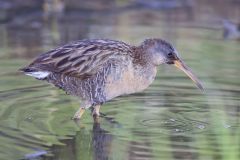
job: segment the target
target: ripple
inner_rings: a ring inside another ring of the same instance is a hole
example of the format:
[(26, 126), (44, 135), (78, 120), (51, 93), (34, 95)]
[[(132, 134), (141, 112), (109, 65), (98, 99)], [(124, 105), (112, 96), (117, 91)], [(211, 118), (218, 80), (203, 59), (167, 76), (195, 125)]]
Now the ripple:
[(191, 120), (181, 119), (169, 118), (164, 120), (154, 119), (147, 119), (140, 121), (140, 124), (148, 128), (160, 128), (160, 132), (163, 134), (174, 134), (172, 135), (179, 134), (194, 134), (204, 132), (207, 130), (209, 125), (205, 122), (201, 121)]

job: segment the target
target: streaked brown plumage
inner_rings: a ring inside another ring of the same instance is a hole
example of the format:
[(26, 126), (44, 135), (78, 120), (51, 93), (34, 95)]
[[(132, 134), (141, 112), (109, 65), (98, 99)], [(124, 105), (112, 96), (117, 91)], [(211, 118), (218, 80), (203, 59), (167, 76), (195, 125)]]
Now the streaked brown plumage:
[(144, 90), (152, 83), (156, 75), (157, 70), (157, 66), (163, 63), (174, 64), (188, 74), (193, 81), (197, 83), (198, 87), (202, 88), (196, 77), (192, 74), (183, 62), (179, 58), (176, 50), (166, 41), (159, 39), (147, 39), (139, 46), (131, 46), (123, 42), (113, 40), (101, 39), (95, 39), (91, 40), (82, 40), (70, 43), (52, 50), (39, 56), (28, 66), (22, 69), (26, 74), (37, 78), (38, 79), (45, 80), (64, 90), (68, 93), (79, 97), (82, 100), (80, 109), (75, 113), (74, 118), (79, 119), (86, 108), (92, 107), (94, 108), (93, 115), (99, 115), (100, 105), (118, 96), (138, 92)]

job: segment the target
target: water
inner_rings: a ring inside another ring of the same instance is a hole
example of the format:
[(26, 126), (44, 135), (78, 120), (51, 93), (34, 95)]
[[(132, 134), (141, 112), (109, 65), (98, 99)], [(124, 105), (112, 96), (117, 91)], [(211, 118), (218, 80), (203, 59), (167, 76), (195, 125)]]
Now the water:
[[(0, 130), (0, 159), (29, 159), (33, 160), (78, 159), (84, 160), (91, 159), (103, 160), (108, 159), (120, 160), (125, 159), (216, 159), (236, 160), (240, 158), (240, 102), (239, 96), (240, 90), (239, 59), (240, 48), (238, 41), (223, 41), (221, 36), (222, 32), (219, 18), (214, 14), (205, 15), (206, 4), (210, 10), (222, 12), (221, 7), (217, 8), (210, 4), (200, 3), (195, 7), (188, 9), (163, 9), (159, 10), (143, 9), (139, 10), (133, 7), (120, 7), (116, 13), (111, 10), (105, 11), (94, 10), (86, 11), (73, 11), (65, 12), (66, 16), (44, 18), (38, 13), (31, 17), (17, 16), (10, 22), (0, 24), (0, 33), (2, 38), (0, 42)], [(38, 54), (56, 46), (73, 40), (85, 38), (108, 38), (121, 40), (133, 44), (137, 44), (147, 37), (161, 37), (174, 43), (183, 58), (203, 83), (206, 89), (204, 93), (197, 89), (191, 81), (183, 73), (172, 66), (164, 65), (160, 66), (156, 80), (146, 91), (132, 95), (119, 97), (104, 105), (101, 110), (106, 116), (102, 117), (100, 124), (94, 124), (89, 112), (83, 115), (81, 122), (74, 122), (71, 118), (79, 106), (78, 99), (67, 95), (62, 91), (44, 82), (35, 80), (16, 71), (27, 64)], [(227, 13), (231, 15), (235, 13), (234, 9)], [(234, 5), (226, 3), (228, 7)]]

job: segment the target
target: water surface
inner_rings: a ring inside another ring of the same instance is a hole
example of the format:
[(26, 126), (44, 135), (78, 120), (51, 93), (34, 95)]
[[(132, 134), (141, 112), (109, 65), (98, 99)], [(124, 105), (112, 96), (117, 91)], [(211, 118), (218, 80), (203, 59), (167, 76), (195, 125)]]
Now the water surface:
[[(240, 91), (239, 72), (240, 51), (239, 42), (235, 41), (223, 41), (221, 26), (215, 14), (206, 17), (203, 10), (204, 3), (197, 8), (171, 9), (154, 9), (150, 8), (139, 10), (133, 7), (126, 7), (118, 10), (118, 12), (93, 10), (87, 11), (70, 11), (59, 17), (45, 17), (40, 13), (30, 18), (18, 17), (11, 21), (0, 25), (1, 42), (0, 55), (0, 139), (0, 159), (43, 159), (47, 160), (60, 159), (77, 159), (81, 160), (94, 159), (100, 160), (111, 159), (117, 160), (128, 159), (211, 159), (235, 160), (240, 159), (240, 117), (240, 100), (239, 95)], [(106, 116), (102, 117), (100, 124), (94, 124), (90, 115), (90, 111), (83, 116), (81, 122), (74, 122), (71, 118), (79, 106), (78, 98), (67, 95), (62, 91), (44, 82), (25, 76), (18, 72), (18, 69), (26, 65), (38, 54), (70, 41), (85, 38), (108, 38), (121, 40), (136, 45), (148, 37), (160, 37), (169, 40), (176, 46), (182, 57), (203, 83), (205, 87), (205, 93), (198, 90), (191, 81), (180, 71), (173, 66), (163, 65), (159, 67), (158, 74), (153, 84), (145, 92), (119, 97), (104, 105), (100, 111)]]

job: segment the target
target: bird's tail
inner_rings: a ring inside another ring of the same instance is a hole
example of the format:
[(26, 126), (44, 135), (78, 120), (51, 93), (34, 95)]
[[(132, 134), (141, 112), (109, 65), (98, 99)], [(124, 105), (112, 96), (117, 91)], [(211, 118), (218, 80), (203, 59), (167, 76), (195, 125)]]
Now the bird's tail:
[(31, 72), (35, 72), (37, 70), (29, 67), (23, 67), (25, 68), (20, 68), (19, 71), (26, 73)]
[(28, 75), (29, 76), (35, 77), (36, 78), (42, 80), (46, 79), (50, 73), (51, 72), (45, 71), (41, 71), (34, 68), (29, 67), (25, 67), (18, 70), (25, 73), (24, 74)]

